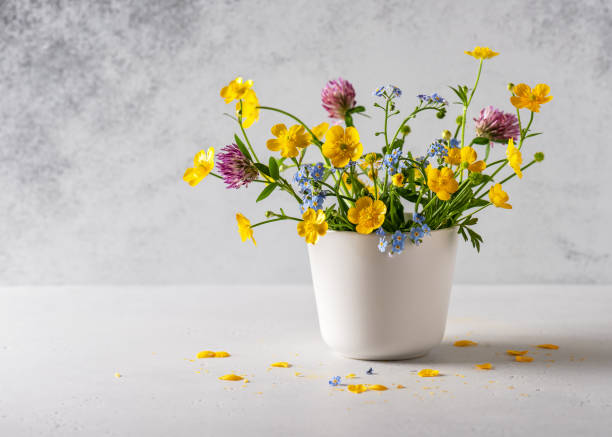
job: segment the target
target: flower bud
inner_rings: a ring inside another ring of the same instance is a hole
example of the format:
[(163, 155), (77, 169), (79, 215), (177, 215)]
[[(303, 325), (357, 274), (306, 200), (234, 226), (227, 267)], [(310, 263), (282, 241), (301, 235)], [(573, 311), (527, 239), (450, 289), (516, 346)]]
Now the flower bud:
[(463, 121), (463, 118), (460, 114), (456, 119), (456, 123), (457, 125), (461, 125)]
[(508, 91), (512, 92), (515, 85), (511, 82), (507, 84), (507, 87)]
[(542, 152), (538, 152), (534, 154), (534, 159), (536, 162), (540, 162), (544, 160), (544, 154)]
[(274, 213), (271, 211), (266, 211), (265, 216), (267, 218), (274, 216)]
[(401, 128), (401, 132), (403, 136), (405, 136), (411, 133), (411, 129), (410, 126), (406, 125), (405, 125)]
[(446, 113), (447, 112), (443, 109), (442, 109), (436, 113), (436, 117), (439, 119), (443, 119), (445, 117)]
[(369, 164), (374, 164), (376, 161), (377, 157), (376, 153), (368, 153), (365, 157), (365, 162)]
[(448, 130), (444, 130), (442, 133), (442, 138), (447, 141), (449, 141), (452, 137), (452, 133)]

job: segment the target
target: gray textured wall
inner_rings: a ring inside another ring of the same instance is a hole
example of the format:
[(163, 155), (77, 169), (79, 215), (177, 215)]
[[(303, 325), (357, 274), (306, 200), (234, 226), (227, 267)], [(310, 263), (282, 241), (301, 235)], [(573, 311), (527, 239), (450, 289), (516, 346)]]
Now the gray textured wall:
[[(527, 155), (540, 149), (546, 153), (546, 161), (508, 188), (514, 210), (489, 209), (480, 219), (485, 245), (479, 257), (467, 244), (460, 250), (456, 278), (457, 282), (610, 282), (612, 278), (610, 222), (610, 153), (612, 12), (608, 1), (414, 1), (410, 2), (324, 1), (115, 1), (33, 2), (17, 0), (0, 2), (0, 284), (94, 283), (307, 282), (310, 275), (303, 241), (296, 236), (294, 223), (257, 229), (258, 248), (239, 242), (233, 214), (238, 210), (254, 220), (277, 201), (289, 208), (296, 207), (274, 195), (265, 205), (254, 205), (255, 189), (229, 191), (211, 177), (193, 190), (180, 179), (196, 150), (213, 145), (218, 148), (231, 141), (235, 125), (220, 113), (230, 110), (217, 95), (221, 86), (238, 74), (254, 79), (261, 104), (278, 105), (300, 113), (310, 124), (326, 119), (318, 97), (325, 80), (341, 75), (356, 84), (359, 103), (372, 107), (371, 91), (379, 84), (392, 83), (404, 89), (403, 106), (410, 109), (416, 93), (438, 91), (450, 98), (446, 84), (472, 83), (477, 62), (462, 53), (476, 45), (488, 45), (502, 54), (487, 63), (474, 110), (490, 103), (509, 110), (506, 82), (549, 83), (555, 100), (544, 106), (535, 126), (546, 133), (527, 145)], [(453, 112), (442, 124), (430, 116), (412, 124), (411, 147), (419, 152), (455, 119)], [(249, 132), (262, 150), (270, 125), (283, 119), (266, 112)], [(367, 150), (380, 147), (371, 132), (377, 119), (358, 124)]]

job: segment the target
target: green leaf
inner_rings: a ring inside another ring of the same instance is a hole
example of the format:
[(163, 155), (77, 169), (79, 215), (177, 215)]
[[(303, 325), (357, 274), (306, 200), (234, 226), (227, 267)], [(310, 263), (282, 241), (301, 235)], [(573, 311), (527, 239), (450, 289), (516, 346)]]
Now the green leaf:
[(480, 207), (487, 205), (489, 202), (488, 200), (475, 198), (468, 203), (467, 209), (471, 208)]
[(276, 183), (272, 183), (270, 184), (264, 188), (256, 200), (256, 202), (258, 202), (264, 199), (270, 195), (275, 189), (278, 185)]
[(234, 138), (238, 147), (244, 156), (248, 158), (251, 162), (252, 160), (252, 158), (250, 154), (244, 144), (239, 137), (235, 134)]
[(361, 113), (365, 112), (366, 108), (363, 106), (357, 106), (355, 107), (350, 109), (345, 113), (350, 114), (357, 113)]
[(525, 138), (529, 138), (535, 136), (543, 134), (540, 132), (535, 132), (537, 133), (532, 133), (528, 135), (525, 136)]
[(267, 176), (271, 177), (270, 172), (268, 167), (263, 164), (259, 163), (254, 163), (254, 164), (260, 172)]
[(474, 144), (482, 145), (486, 145), (490, 143), (490, 141), (488, 138), (482, 137), (477, 137), (472, 140), (473, 145)]
[(277, 162), (275, 158), (271, 156), (269, 159), (269, 168), (270, 176), (275, 180), (279, 179), (279, 168)]

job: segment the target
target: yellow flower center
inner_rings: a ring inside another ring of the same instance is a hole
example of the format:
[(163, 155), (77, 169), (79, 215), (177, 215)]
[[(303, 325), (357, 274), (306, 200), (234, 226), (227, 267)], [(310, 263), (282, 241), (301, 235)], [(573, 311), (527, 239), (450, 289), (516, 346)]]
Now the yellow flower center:
[(349, 146), (347, 144), (343, 143), (342, 142), (339, 146), (340, 150), (345, 151), (347, 150)]

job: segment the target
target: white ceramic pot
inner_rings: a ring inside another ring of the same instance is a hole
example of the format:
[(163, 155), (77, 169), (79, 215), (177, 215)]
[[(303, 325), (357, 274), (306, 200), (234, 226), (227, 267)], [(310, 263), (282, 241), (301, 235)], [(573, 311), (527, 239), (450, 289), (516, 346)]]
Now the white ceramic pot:
[(374, 234), (364, 235), (353, 232), (330, 231), (314, 245), (308, 245), (309, 256), (321, 333), (324, 340), (333, 350), (349, 358), (376, 360), (394, 360), (415, 358), (423, 355), (439, 344), (444, 334), (456, 255), (457, 228), (451, 228), (431, 232), (431, 236), (425, 236), (421, 245), (417, 246), (407, 241), (403, 253), (392, 257), (379, 252), (377, 246), (379, 237)]

